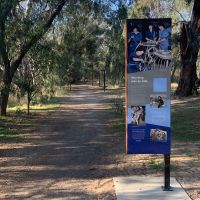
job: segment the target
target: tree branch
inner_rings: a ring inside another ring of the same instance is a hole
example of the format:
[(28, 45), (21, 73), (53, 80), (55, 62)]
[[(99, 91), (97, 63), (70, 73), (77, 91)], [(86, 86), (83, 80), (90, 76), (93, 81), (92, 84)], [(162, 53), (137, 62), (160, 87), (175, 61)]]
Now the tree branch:
[(170, 9), (173, 10), (179, 14), (183, 21), (186, 21), (183, 15), (177, 10), (175, 6), (170, 6)]
[(48, 30), (51, 26), (53, 22), (56, 17), (61, 11), (67, 0), (60, 0), (60, 1), (54, 11), (46, 22), (42, 27), (40, 31), (33, 35), (33, 36), (29, 41), (28, 43), (22, 46), (19, 56), (16, 59), (11, 65), (11, 77), (13, 77), (22, 60), (27, 53), (30, 49), (33, 46), (39, 41)]
[(0, 48), (0, 53), (5, 67), (5, 70), (9, 70), (10, 66), (10, 62), (8, 56), (7, 48), (5, 38), (5, 25), (8, 15), (10, 14), (13, 7), (12, 1), (10, 2), (11, 1), (6, 2), (8, 1), (4, 1), (0, 3), (0, 10), (1, 8), (0, 17), (0, 45), (1, 43)]
[(5, 39), (5, 23), (3, 22), (1, 22), (0, 27), (0, 45), (1, 43), (0, 48), (0, 52), (4, 65), (5, 67), (6, 65), (5, 69), (5, 71), (7, 67), (8, 69), (10, 65), (9, 57), (8, 59), (8, 55)]
[(200, 33), (200, 11), (199, 13), (200, 7), (200, 2), (199, 0), (195, 0), (193, 7), (193, 11), (192, 12), (193, 14), (191, 19), (192, 27), (192, 31), (195, 35), (199, 35)]

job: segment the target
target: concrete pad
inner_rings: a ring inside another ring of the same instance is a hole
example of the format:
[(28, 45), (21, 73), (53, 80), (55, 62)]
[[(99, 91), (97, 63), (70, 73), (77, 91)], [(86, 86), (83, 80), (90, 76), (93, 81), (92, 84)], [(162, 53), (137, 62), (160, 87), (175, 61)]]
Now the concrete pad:
[(114, 178), (114, 183), (117, 200), (191, 200), (187, 194), (176, 180), (175, 178), (171, 178), (171, 185), (173, 189), (173, 191), (163, 191), (161, 187), (162, 185), (163, 187), (164, 178), (162, 177), (138, 176), (132, 176), (128, 177), (118, 177)]

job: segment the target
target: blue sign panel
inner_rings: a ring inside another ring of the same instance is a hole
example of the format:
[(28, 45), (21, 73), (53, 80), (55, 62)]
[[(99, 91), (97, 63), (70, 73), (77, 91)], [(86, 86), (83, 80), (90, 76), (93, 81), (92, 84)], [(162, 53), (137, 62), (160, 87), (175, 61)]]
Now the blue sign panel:
[(170, 124), (170, 90), (171, 54), (171, 19), (166, 18), (164, 19), (128, 19), (126, 23), (126, 139), (127, 153), (132, 154), (170, 154), (170, 143), (171, 139)]

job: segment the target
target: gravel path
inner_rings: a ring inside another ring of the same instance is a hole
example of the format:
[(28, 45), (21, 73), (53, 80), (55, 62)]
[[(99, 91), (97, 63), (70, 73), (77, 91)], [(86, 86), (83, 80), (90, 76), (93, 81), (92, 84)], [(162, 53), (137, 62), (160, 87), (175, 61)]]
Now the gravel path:
[(75, 86), (70, 95), (59, 99), (61, 106), (57, 111), (48, 112), (48, 116), (40, 117), (34, 123), (34, 129), (28, 137), (20, 142), (1, 146), (1, 163), (0, 167), (1, 173), (1, 189), (0, 199), (7, 199), (11, 200), (24, 199), (79, 199), (115, 199), (114, 192), (112, 186), (112, 177), (107, 174), (106, 166), (113, 162), (112, 151), (112, 143), (113, 137), (108, 120), (109, 114), (109, 107), (107, 104), (106, 94), (101, 91), (96, 89), (92, 89), (88, 86), (84, 85)]

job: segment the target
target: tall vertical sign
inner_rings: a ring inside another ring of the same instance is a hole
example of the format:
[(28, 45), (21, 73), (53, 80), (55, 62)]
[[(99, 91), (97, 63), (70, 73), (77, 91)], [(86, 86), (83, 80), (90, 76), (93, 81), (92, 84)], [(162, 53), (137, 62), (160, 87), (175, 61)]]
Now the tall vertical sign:
[(170, 81), (171, 77), (170, 75), (171, 67), (170, 69), (171, 61), (171, 19), (166, 18), (162, 19), (127, 19), (126, 24), (126, 138), (127, 154), (170, 154), (170, 142), (171, 138), (170, 127)]

